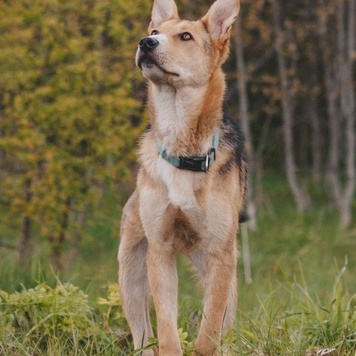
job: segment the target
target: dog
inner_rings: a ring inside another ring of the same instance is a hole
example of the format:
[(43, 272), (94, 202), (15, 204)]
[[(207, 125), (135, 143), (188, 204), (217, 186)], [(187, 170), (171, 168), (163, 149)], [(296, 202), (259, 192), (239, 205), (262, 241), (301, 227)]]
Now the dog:
[[(144, 356), (168, 356), (183, 355), (177, 328), (177, 299), (178, 279), (176, 265), (176, 253), (182, 253), (189, 257), (201, 278), (205, 294), (200, 330), (194, 345), (194, 355), (215, 355), (222, 337), (233, 324), (237, 302), (237, 279), (236, 275), (237, 253), (236, 236), (239, 224), (239, 216), (243, 208), (246, 182), (246, 165), (243, 153), (243, 140), (235, 124), (223, 114), (223, 104), (225, 85), (224, 75), (221, 67), (228, 55), (231, 29), (239, 11), (239, 0), (216, 0), (203, 18), (197, 21), (180, 20), (174, 0), (154, 0), (147, 36), (140, 40), (135, 59), (137, 65), (148, 82), (147, 108), (150, 126), (140, 140), (140, 166), (137, 177), (137, 186), (123, 209), (120, 234), (121, 238), (118, 256), (119, 264), (119, 283), (123, 310), (131, 330), (135, 349), (141, 349)], [(149, 298), (152, 294), (157, 320), (158, 348), (147, 347), (153, 334), (149, 313)]]

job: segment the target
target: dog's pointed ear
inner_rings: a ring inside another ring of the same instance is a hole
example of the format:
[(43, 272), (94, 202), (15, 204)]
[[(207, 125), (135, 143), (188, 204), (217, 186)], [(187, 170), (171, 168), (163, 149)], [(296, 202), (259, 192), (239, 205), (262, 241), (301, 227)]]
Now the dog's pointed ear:
[(240, 7), (240, 0), (217, 0), (211, 7), (205, 16), (201, 19), (211, 36), (214, 41), (225, 41), (230, 38), (231, 27), (236, 19), (238, 15)]
[(155, 28), (159, 27), (162, 23), (171, 19), (179, 19), (179, 17), (177, 7), (174, 1), (175, 0), (154, 0), (153, 8), (152, 8), (150, 28)]

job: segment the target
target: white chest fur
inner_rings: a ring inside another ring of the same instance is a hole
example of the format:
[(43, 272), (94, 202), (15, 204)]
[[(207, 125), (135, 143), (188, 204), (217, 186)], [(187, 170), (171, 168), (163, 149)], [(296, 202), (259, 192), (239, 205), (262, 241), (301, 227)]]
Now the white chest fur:
[(164, 182), (166, 186), (168, 192), (168, 196), (170, 203), (174, 206), (183, 210), (196, 209), (198, 205), (195, 195), (194, 187), (198, 180), (199, 180), (198, 175), (199, 177), (204, 173), (199, 173), (188, 171), (180, 170), (164, 160), (159, 157), (156, 164), (157, 168), (157, 172), (158, 178)]

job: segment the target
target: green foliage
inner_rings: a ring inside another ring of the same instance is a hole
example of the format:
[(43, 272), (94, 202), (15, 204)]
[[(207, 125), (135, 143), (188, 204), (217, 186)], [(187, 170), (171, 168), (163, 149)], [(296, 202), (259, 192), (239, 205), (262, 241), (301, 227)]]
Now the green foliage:
[(356, 295), (352, 295), (345, 285), (343, 285), (341, 277), (346, 271), (345, 265), (335, 279), (334, 285), (327, 298), (320, 299), (317, 295), (313, 295), (310, 288), (302, 278), (302, 282), (286, 280), (268, 294), (258, 298), (259, 306), (252, 312), (240, 316), (239, 335), (239, 346), (245, 353), (257, 350), (262, 355), (292, 354), (296, 355), (309, 353), (313, 355), (318, 350), (325, 349), (334, 350), (336, 355), (353, 355), (356, 350)]
[[(90, 335), (93, 324), (89, 317), (90, 313), (90, 308), (88, 304), (88, 297), (76, 287), (70, 284), (58, 284), (55, 288), (51, 288), (43, 283), (34, 288), (10, 295), (3, 291), (0, 292), (2, 300), (1, 305), (3, 310), (2, 317), (2, 323), (3, 327), (11, 327), (11, 332), (15, 334), (19, 333), (25, 333), (27, 338), (50, 335), (58, 337), (64, 334), (71, 334), (75, 329), (80, 338)], [(83, 333), (84, 329), (87, 332)]]
[(88, 303), (88, 297), (82, 291), (70, 284), (59, 284), (54, 289), (45, 284), (40, 284), (33, 289), (26, 290), (24, 287), (20, 293), (8, 294), (4, 291), (0, 291), (1, 299), (1, 326), (3, 347), (7, 347), (6, 343), (10, 344), (15, 340), (19, 343), (23, 343), (37, 349), (44, 350), (48, 348), (55, 340), (64, 344), (78, 344), (90, 342), (90, 338), (95, 334), (96, 327), (91, 317), (91, 309)]
[(142, 130), (141, 100), (135, 99), (135, 84), (134, 56), (138, 39), (144, 34), (150, 3), (146, 0), (140, 0), (134, 7), (124, 0), (106, 1), (65, 1), (55, 0), (48, 2), (23, 0), (15, 2), (0, 2), (0, 73), (0, 165), (5, 169), (0, 176), (0, 192), (2, 203), (9, 206), (8, 212), (1, 217), (5, 225), (20, 226), (23, 218), (28, 217), (33, 225), (38, 227), (40, 236), (46, 236), (57, 249), (81, 227), (78, 212), (86, 212), (95, 203), (104, 186), (109, 188), (126, 178), (130, 172), (128, 165), (135, 161), (134, 148), (138, 135)]
[[(114, 352), (123, 355), (139, 355), (140, 350), (131, 350), (128, 343), (128, 329), (123, 319), (118, 288), (116, 284), (107, 286), (106, 297), (99, 297), (95, 303), (89, 304), (88, 296), (76, 286), (58, 282), (54, 289), (43, 283), (34, 288), (11, 294), (0, 290), (0, 350), (5, 354), (16, 354), (22, 350), (28, 350), (23, 354), (47, 354), (51, 352), (64, 355), (73, 355), (77, 352), (83, 352), (88, 355), (107, 354)], [(319, 350), (328, 349), (331, 355), (353, 355), (356, 350), (356, 295), (352, 295), (344, 284), (343, 277), (347, 270), (345, 265), (336, 277), (332, 289), (327, 297), (320, 300), (318, 296), (313, 296), (301, 274), (301, 282), (287, 279), (268, 293), (257, 297), (258, 302), (253, 309), (246, 311), (240, 310), (238, 322), (218, 348), (220, 355), (250, 354), (261, 355), (301, 354), (316, 355)], [(188, 331), (180, 327), (179, 334), (184, 353), (188, 355), (193, 352), (197, 329)], [(157, 345), (157, 340), (153, 338), (151, 343), (147, 348)], [(184, 323), (189, 324), (189, 318)]]
[[(51, 354), (66, 355), (72, 355), (83, 352), (87, 354), (109, 354), (116, 353), (120, 355), (121, 346), (118, 342), (117, 335), (99, 326), (102, 324), (100, 314), (95, 315), (92, 308), (89, 304), (88, 296), (81, 290), (71, 284), (63, 284), (58, 282), (54, 289), (42, 282), (34, 288), (26, 290), (24, 286), (21, 292), (10, 294), (0, 290), (0, 331), (0, 354), (7, 355), (21, 353), (30, 355), (34, 354), (45, 355)], [(109, 311), (117, 294), (117, 288), (110, 287), (108, 300), (100, 299), (99, 304), (109, 305)], [(104, 323), (111, 323), (110, 311), (104, 313)]]
[(121, 308), (120, 295), (119, 291), (118, 284), (112, 284), (108, 286), (108, 294), (107, 298), (98, 298), (98, 304), (107, 308), (102, 313), (105, 328), (109, 328), (114, 320), (115, 321), (124, 319), (124, 315)]

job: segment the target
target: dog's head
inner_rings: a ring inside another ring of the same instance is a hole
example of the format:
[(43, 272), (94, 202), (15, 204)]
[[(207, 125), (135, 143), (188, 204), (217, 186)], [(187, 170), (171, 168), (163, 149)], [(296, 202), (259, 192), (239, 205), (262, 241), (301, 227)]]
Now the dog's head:
[(154, 82), (170, 84), (176, 86), (200, 86), (206, 83), (216, 68), (220, 66), (226, 60), (229, 50), (229, 43), (232, 25), (237, 17), (239, 10), (239, 0), (217, 0), (202, 19), (195, 21), (180, 20), (174, 0), (154, 0), (150, 24), (148, 29), (149, 35), (140, 40), (136, 55), (136, 64), (142, 71), (145, 77)]

